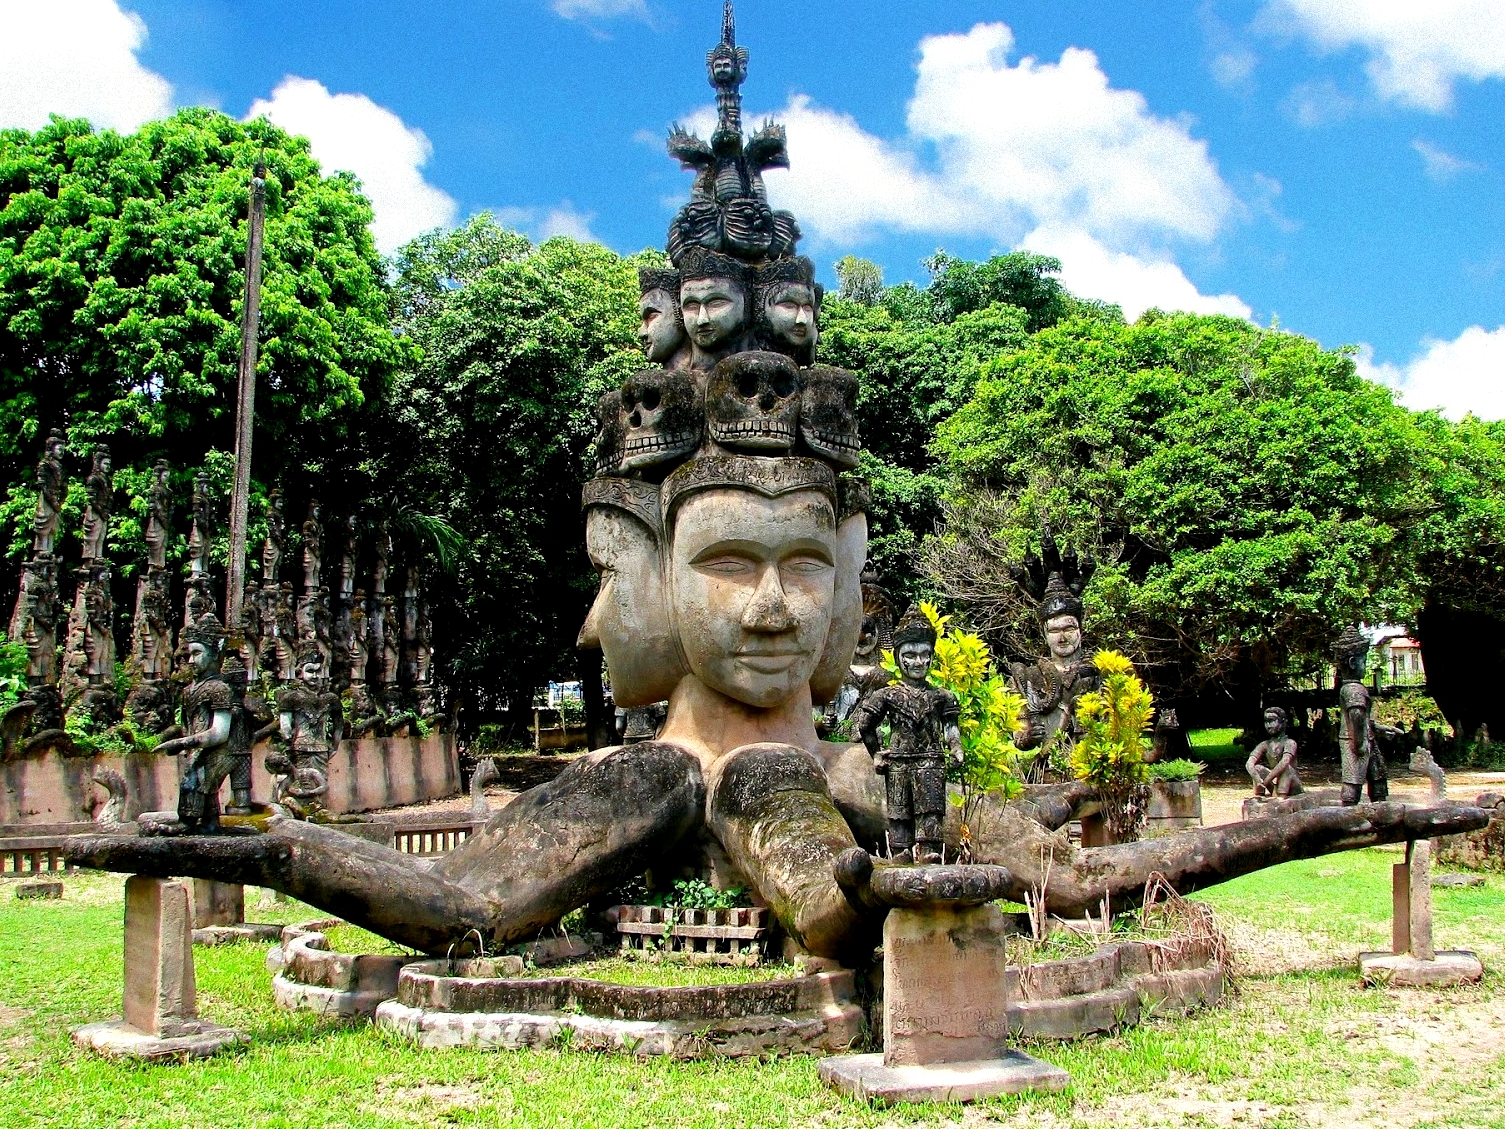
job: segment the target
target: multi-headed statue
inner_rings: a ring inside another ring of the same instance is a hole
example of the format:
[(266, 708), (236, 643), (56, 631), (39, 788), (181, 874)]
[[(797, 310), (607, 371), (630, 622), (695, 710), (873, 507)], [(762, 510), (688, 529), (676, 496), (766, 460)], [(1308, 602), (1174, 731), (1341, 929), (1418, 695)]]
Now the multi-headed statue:
[[(959, 727), (959, 703), (952, 692), (930, 686), (928, 679), (933, 664), (936, 632), (925, 617), (912, 608), (894, 633), (894, 654), (902, 679), (871, 692), (856, 709), (853, 728), (873, 758), (875, 770), (885, 778), (889, 850), (897, 862), (931, 863), (941, 861), (943, 820), (946, 807), (946, 765), (948, 757), (959, 764), (963, 756)], [(888, 750), (882, 750), (879, 729), (886, 720), (891, 732)]]
[(1342, 775), (1342, 804), (1353, 805), (1358, 803), (1367, 785), (1369, 801), (1378, 802), (1388, 799), (1388, 776), (1384, 758), (1370, 711), (1370, 691), (1365, 681), (1370, 643), (1357, 627), (1349, 625), (1334, 645), (1333, 652), (1339, 676), (1339, 747)]
[(108, 447), (101, 444), (96, 446), (91, 471), (86, 480), (86, 506), (83, 525), (83, 557), (84, 561), (103, 560), (106, 555), (106, 545), (113, 500), (112, 465)]
[(1297, 742), (1288, 735), (1288, 718), (1285, 708), (1273, 705), (1264, 711), (1264, 725), (1268, 739), (1256, 745), (1247, 761), (1246, 768), (1254, 783), (1254, 796), (1261, 798), (1288, 798), (1304, 791), (1297, 769)]

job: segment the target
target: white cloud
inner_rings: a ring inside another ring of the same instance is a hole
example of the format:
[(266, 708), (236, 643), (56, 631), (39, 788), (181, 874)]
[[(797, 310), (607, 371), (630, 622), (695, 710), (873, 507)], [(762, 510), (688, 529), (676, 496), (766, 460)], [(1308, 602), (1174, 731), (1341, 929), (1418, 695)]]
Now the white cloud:
[(32, 0), (4, 4), (4, 34), (0, 36), (0, 126), (35, 130), (45, 125), (51, 113), (87, 118), (98, 127), (130, 132), (146, 121), (173, 113), (172, 86), (160, 75), (141, 65), (136, 55), (147, 37), (147, 26), (136, 13), (122, 10), (115, 0)]
[(523, 232), (539, 243), (556, 236), (565, 236), (584, 242), (600, 242), (589, 226), (596, 216), (594, 212), (581, 212), (567, 199), (550, 208), (508, 206), (494, 209), (493, 214), (499, 224), (510, 229)]
[(432, 144), (421, 130), (407, 126), (399, 116), (362, 94), (332, 94), (318, 81), (288, 75), (274, 90), (270, 100), (257, 100), (250, 108), (247, 119), (264, 115), (277, 126), (310, 139), (312, 152), (326, 173), (349, 171), (359, 178), (375, 212), (371, 231), (378, 249), (387, 254), (416, 236), (436, 227), (454, 225), (458, 206), (453, 198), (425, 180), (421, 170), (432, 154)]
[(1215, 81), (1226, 87), (1234, 87), (1242, 85), (1252, 77), (1258, 63), (1258, 57), (1252, 50), (1242, 46), (1236, 46), (1220, 52), (1211, 59), (1210, 69)]
[(1110, 250), (1084, 231), (1041, 228), (1028, 234), (1022, 243), (1026, 249), (1062, 260), (1061, 280), (1069, 291), (1081, 297), (1098, 299), (1120, 306), (1128, 320), (1135, 320), (1147, 309), (1223, 314), (1248, 319), (1253, 310), (1235, 294), (1203, 295), (1176, 264), (1168, 260), (1146, 260), (1135, 255)]
[(1304, 34), (1323, 50), (1336, 51), (1358, 46), (1370, 55), (1366, 69), (1380, 97), (1435, 113), (1449, 108), (1458, 79), (1477, 81), (1505, 78), (1505, 5), (1498, 0), (1345, 0), (1269, 0), (1259, 19), (1264, 26)]
[(1468, 413), (1485, 420), (1505, 419), (1505, 325), (1491, 331), (1473, 325), (1451, 341), (1430, 340), (1423, 342), (1423, 352), (1405, 364), (1375, 363), (1373, 348), (1363, 345), (1355, 364), (1361, 375), (1399, 390), (1404, 405), (1419, 410), (1437, 408), (1454, 420)]
[(1348, 117), (1357, 108), (1357, 100), (1341, 91), (1330, 78), (1300, 83), (1292, 89), (1284, 104), (1286, 110), (1302, 127), (1313, 128), (1336, 123)]
[(1463, 172), (1477, 171), (1482, 167), (1475, 163), (1452, 155), (1423, 139), (1417, 138), (1412, 144), (1413, 149), (1420, 155), (1423, 161), (1425, 174), (1431, 179), (1440, 183), (1450, 181)]
[(551, 9), (562, 18), (579, 20), (606, 19), (625, 16), (646, 20), (648, 16), (645, 0), (552, 0)]

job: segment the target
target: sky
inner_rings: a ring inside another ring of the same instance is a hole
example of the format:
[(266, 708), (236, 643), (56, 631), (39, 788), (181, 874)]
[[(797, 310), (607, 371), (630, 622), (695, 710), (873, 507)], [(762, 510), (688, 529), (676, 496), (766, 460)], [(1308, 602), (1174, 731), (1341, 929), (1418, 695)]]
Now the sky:
[[(834, 261), (851, 253), (879, 262), (889, 283), (928, 280), (920, 261), (938, 248), (969, 259), (1024, 248), (1058, 257), (1073, 292), (1118, 303), (1132, 319), (1149, 306), (1226, 313), (1357, 348), (1360, 371), (1395, 387), (1408, 406), (1505, 419), (1505, 0), (887, 0), (883, 2), (740, 0), (737, 37), (752, 53), (743, 116), (751, 125), (770, 115), (787, 124), (792, 168), (767, 175), (773, 203), (795, 211), (822, 279), (834, 285)], [(308, 138), (325, 169), (354, 171), (374, 204), (376, 244), (388, 253), (415, 235), (485, 210), (537, 239), (559, 234), (598, 240), (623, 254), (658, 245), (691, 180), (662, 149), (669, 123), (714, 120), (703, 58), (720, 34), (719, 0), (0, 0), (0, 127), (38, 128), (54, 112), (124, 131), (188, 105), (210, 105), (239, 118), (261, 115)]]

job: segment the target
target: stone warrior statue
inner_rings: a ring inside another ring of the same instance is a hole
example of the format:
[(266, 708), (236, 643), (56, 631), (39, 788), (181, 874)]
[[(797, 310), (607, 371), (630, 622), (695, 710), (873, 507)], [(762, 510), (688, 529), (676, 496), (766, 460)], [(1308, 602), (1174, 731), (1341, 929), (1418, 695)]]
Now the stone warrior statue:
[(341, 738), (343, 721), (340, 698), (328, 690), (325, 657), (314, 642), (306, 641), (300, 645), (297, 657), (297, 681), (279, 691), (277, 697), (278, 729), (287, 751), (269, 753), (265, 762), (268, 772), (283, 778), (274, 797), (300, 819), (316, 818), (323, 812), (328, 786), (329, 761)]
[(1010, 688), (1025, 699), (1025, 711), (1014, 740), (1018, 749), (1048, 751), (1058, 733), (1066, 743), (1074, 743), (1076, 735), (1075, 705), (1081, 694), (1098, 689), (1101, 677), (1088, 655), (1084, 654), (1082, 625), (1083, 605), (1081, 596), (1097, 565), (1089, 555), (1079, 558), (1074, 551), (1060, 552), (1048, 526), (1043, 533), (1040, 557), (1030, 555), (1012, 571), (1016, 584), (1038, 601), (1035, 615), (1043, 630), (1049, 653), (1032, 664), (1012, 664)]
[(1297, 743), (1287, 733), (1288, 719), (1285, 709), (1277, 705), (1264, 710), (1264, 727), (1269, 738), (1255, 746), (1246, 764), (1246, 770), (1254, 781), (1254, 796), (1261, 798), (1285, 798), (1302, 793), (1304, 789), (1296, 768)]
[[(889, 848), (896, 862), (934, 863), (940, 861), (946, 796), (946, 753), (959, 765), (963, 757), (959, 729), (959, 706), (954, 694), (927, 684), (937, 638), (934, 628), (913, 608), (895, 631), (895, 656), (903, 679), (878, 689), (866, 697), (854, 714), (854, 729), (872, 757), (875, 770), (885, 778)], [(886, 719), (892, 732), (888, 752), (881, 750), (879, 727)]]
[(144, 537), (148, 552), (147, 564), (149, 569), (164, 569), (166, 565), (166, 552), (171, 526), (172, 505), (169, 485), (170, 465), (166, 459), (156, 461), (148, 494), (148, 505), (147, 520)]
[(222, 672), (222, 662), (227, 634), (216, 615), (208, 614), (184, 631), (193, 680), (183, 695), (181, 707), (185, 735), (159, 744), (155, 752), (167, 755), (194, 752), (193, 761), (182, 777), (178, 807), (179, 827), (160, 828), (164, 832), (213, 833), (219, 830), (219, 789), (227, 776), (231, 781), (232, 803), (226, 813), (236, 815), (251, 813), (251, 777), (250, 742), (238, 688), (232, 685), (231, 676), (241, 671)]
[(48, 437), (44, 456), (37, 467), (38, 499), (34, 519), (34, 552), (54, 554), (60, 525), (62, 504), (66, 488), (66, 478), (62, 460), (66, 452), (64, 441), (60, 434), (54, 430)]
[(101, 444), (96, 447), (91, 471), (86, 480), (87, 501), (83, 527), (83, 560), (88, 561), (104, 559), (113, 499), (112, 466), (108, 447)]
[(1342, 803), (1346, 806), (1358, 804), (1367, 783), (1370, 802), (1382, 802), (1388, 798), (1388, 779), (1385, 761), (1377, 739), (1376, 728), (1370, 716), (1370, 692), (1365, 683), (1369, 642), (1355, 626), (1349, 625), (1334, 646), (1333, 651), (1341, 683), (1339, 691), (1339, 747), (1342, 772)]

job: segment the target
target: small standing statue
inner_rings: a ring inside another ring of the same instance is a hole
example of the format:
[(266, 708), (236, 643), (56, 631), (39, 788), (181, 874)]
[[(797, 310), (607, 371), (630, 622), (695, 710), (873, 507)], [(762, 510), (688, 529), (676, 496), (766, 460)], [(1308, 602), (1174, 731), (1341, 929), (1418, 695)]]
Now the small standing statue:
[(325, 657), (314, 643), (306, 641), (299, 648), (297, 659), (297, 681), (279, 691), (277, 696), (278, 728), (287, 751), (271, 753), (266, 757), (266, 766), (269, 772), (284, 778), (279, 787), (278, 800), (300, 819), (317, 818), (324, 810), (324, 798), (328, 790), (329, 761), (342, 736), (343, 719), (340, 698), (328, 689)]
[(1304, 791), (1296, 766), (1297, 744), (1287, 733), (1288, 718), (1284, 707), (1272, 706), (1264, 711), (1264, 728), (1269, 738), (1255, 746), (1246, 764), (1246, 770), (1254, 781), (1254, 795), (1259, 798), (1288, 798)]
[(64, 441), (55, 430), (49, 435), (44, 455), (37, 468), (38, 499), (34, 519), (34, 552), (39, 553), (54, 553), (59, 528), (66, 481), (62, 460), (66, 452)]
[(279, 490), (273, 489), (268, 496), (267, 532), (262, 551), (262, 582), (264, 589), (275, 591), (280, 580), (279, 572), (286, 532), (286, 523), (282, 508), (282, 497)]
[(322, 509), (318, 500), (310, 500), (307, 520), (302, 524), (303, 547), (303, 561), (305, 576), (305, 592), (313, 594), (320, 588), (322, 565), (322, 524), (321, 519)]
[[(946, 794), (946, 752), (959, 764), (963, 757), (959, 728), (959, 703), (951, 692), (929, 686), (928, 677), (933, 661), (937, 633), (913, 608), (896, 629), (894, 654), (902, 676), (901, 681), (873, 690), (853, 712), (854, 729), (872, 757), (876, 773), (885, 776), (890, 849), (896, 861), (926, 863), (940, 862)], [(886, 719), (892, 729), (888, 751), (881, 749), (879, 727)]]
[(201, 473), (195, 477), (192, 499), (192, 525), (189, 544), (190, 570), (195, 577), (209, 572), (210, 547), (215, 529), (213, 506), (210, 494), (210, 482), (206, 473)]
[(1333, 648), (1340, 680), (1339, 699), (1339, 741), (1342, 772), (1342, 805), (1349, 806), (1358, 804), (1367, 784), (1370, 803), (1384, 802), (1388, 797), (1388, 779), (1386, 766), (1370, 714), (1370, 691), (1364, 681), (1370, 643), (1355, 626), (1349, 624)]
[(148, 494), (147, 520), (144, 537), (148, 552), (148, 569), (165, 569), (167, 544), (170, 535), (172, 507), (169, 483), (170, 465), (166, 459), (156, 461)]
[(249, 814), (251, 810), (251, 777), (250, 742), (239, 693), (221, 666), (227, 636), (217, 617), (209, 613), (185, 631), (192, 682), (183, 695), (181, 709), (185, 735), (159, 744), (156, 751), (167, 755), (194, 752), (193, 761), (182, 777), (178, 807), (179, 826), (159, 828), (163, 832), (212, 833), (219, 831), (219, 789), (227, 776), (231, 781), (232, 803), (227, 814)]
[(87, 502), (83, 525), (83, 560), (88, 561), (104, 559), (113, 499), (112, 464), (108, 447), (101, 444), (96, 447), (91, 471), (86, 480)]

